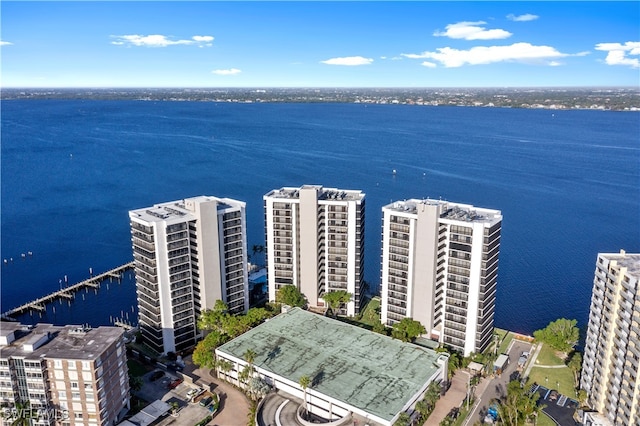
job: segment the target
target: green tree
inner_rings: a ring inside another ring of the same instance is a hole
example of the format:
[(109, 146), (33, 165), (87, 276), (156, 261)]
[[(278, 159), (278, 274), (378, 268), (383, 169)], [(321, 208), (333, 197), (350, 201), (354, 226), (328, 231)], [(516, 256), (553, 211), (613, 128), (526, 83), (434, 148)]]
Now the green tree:
[(398, 419), (394, 422), (394, 426), (409, 426), (411, 423), (411, 419), (408, 413), (406, 412), (402, 412), (398, 417)]
[(351, 300), (352, 294), (343, 289), (338, 291), (332, 291), (325, 293), (322, 297), (327, 304), (327, 310), (330, 309), (334, 318), (336, 318), (338, 311), (342, 305), (347, 303)]
[(224, 334), (223, 323), (224, 319), (229, 316), (228, 309), (227, 305), (221, 300), (215, 300), (214, 308), (209, 310), (205, 310), (198, 321), (198, 328), (201, 330), (216, 330)]
[(246, 387), (248, 383), (249, 378), (251, 374), (251, 370), (249, 366), (250, 365), (245, 365), (242, 370), (238, 373), (238, 386), (242, 388), (241, 382)]
[(530, 421), (534, 420), (544, 407), (537, 404), (540, 395), (536, 392), (529, 394), (525, 388), (522, 388), (519, 381), (511, 381), (507, 386), (507, 394), (498, 405), (498, 411), (500, 420), (504, 426), (521, 426)]
[(378, 321), (374, 323), (372, 330), (374, 332), (385, 335), (388, 335), (388, 332), (387, 328), (382, 322), (378, 320)]
[(578, 320), (570, 320), (563, 318), (557, 320), (552, 322), (545, 328), (534, 332), (535, 339), (548, 344), (548, 345), (557, 350), (567, 354), (573, 350), (579, 340), (579, 330), (576, 325)]
[(233, 369), (233, 365), (230, 361), (222, 359), (219, 359), (216, 363), (218, 369), (223, 372), (225, 376), (225, 380), (229, 381), (228, 378), (228, 373)]
[(422, 420), (426, 420), (431, 413), (432, 412), (432, 408), (431, 408), (428, 403), (425, 399), (421, 399), (423, 400), (418, 401), (415, 406), (415, 410), (419, 412), (421, 416)]
[(581, 407), (584, 407), (586, 404), (588, 397), (588, 395), (586, 391), (582, 389), (581, 389), (577, 391), (577, 396), (578, 402), (579, 402)]
[(143, 384), (143, 380), (141, 377), (129, 375), (129, 385), (131, 390), (136, 392), (142, 389)]
[(10, 426), (31, 426), (31, 410), (29, 401), (17, 401), (15, 407), (11, 413), (11, 417), (8, 419), (11, 420)]
[(401, 340), (405, 342), (412, 342), (415, 338), (424, 333), (426, 333), (426, 329), (420, 322), (416, 321), (411, 318), (404, 318), (399, 322), (394, 324), (392, 330), (391, 337)]
[(276, 301), (280, 303), (288, 305), (294, 307), (304, 307), (306, 304), (306, 300), (304, 296), (296, 286), (292, 285), (286, 285), (277, 290), (276, 296)]
[(440, 384), (432, 381), (429, 385), (426, 391), (423, 399), (426, 403), (429, 410), (429, 412), (433, 411), (436, 403), (440, 397), (441, 393)]
[(252, 328), (260, 324), (265, 321), (265, 320), (274, 316), (274, 312), (269, 310), (265, 308), (258, 308), (254, 307), (249, 309), (246, 314), (242, 317), (247, 327)]
[(579, 387), (579, 380), (580, 374), (582, 367), (582, 356), (580, 352), (574, 351), (572, 355), (567, 364), (567, 365), (574, 375), (574, 379), (575, 387)]
[(207, 336), (196, 345), (192, 357), (193, 362), (200, 367), (205, 368), (214, 368), (215, 364), (215, 359), (214, 352), (217, 347), (225, 343), (229, 340), (228, 336), (216, 330), (214, 330), (207, 334)]
[(256, 352), (251, 349), (247, 349), (243, 355), (244, 358), (247, 362), (250, 369), (250, 374), (253, 375), (254, 369), (253, 363), (257, 354), (256, 353)]
[(311, 382), (310, 378), (308, 376), (304, 375), (300, 377), (299, 382), (299, 383), (303, 390), (304, 394), (304, 404), (305, 412), (309, 411), (308, 410), (307, 403), (307, 389)]

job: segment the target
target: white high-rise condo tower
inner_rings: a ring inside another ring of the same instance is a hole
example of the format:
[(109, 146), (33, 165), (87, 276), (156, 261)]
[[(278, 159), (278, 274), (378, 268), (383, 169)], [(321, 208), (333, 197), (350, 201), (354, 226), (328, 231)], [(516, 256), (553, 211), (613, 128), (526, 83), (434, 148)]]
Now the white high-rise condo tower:
[(269, 300), (275, 300), (277, 290), (284, 285), (295, 285), (307, 299), (310, 306), (315, 307), (325, 306), (322, 297), (326, 292), (345, 290), (352, 295), (351, 301), (341, 309), (341, 314), (354, 315), (359, 312), (364, 292), (364, 221), (365, 194), (360, 191), (327, 188), (317, 185), (305, 185), (299, 188), (284, 188), (272, 190), (264, 196), (269, 296)]
[(640, 388), (638, 377), (640, 373), (640, 254), (628, 254), (623, 250), (618, 253), (599, 253), (597, 259), (592, 294), (588, 326), (586, 337), (580, 387), (587, 392), (589, 406), (601, 414), (599, 418), (611, 425), (640, 425), (640, 412), (639, 408)]
[(197, 320), (204, 310), (213, 308), (216, 300), (225, 301), (231, 313), (244, 313), (248, 308), (248, 281), (245, 203), (231, 199), (206, 196), (200, 196), (156, 205), (129, 212), (135, 267), (140, 329), (146, 343), (159, 353), (180, 351), (194, 346), (198, 337)]
[(384, 325), (390, 326), (408, 316), (423, 324), (432, 338), (466, 355), (472, 352), (481, 352), (490, 344), (493, 334), (495, 304), (502, 215), (500, 211), (444, 201), (411, 199), (392, 203), (383, 207), (381, 285), (381, 319)]

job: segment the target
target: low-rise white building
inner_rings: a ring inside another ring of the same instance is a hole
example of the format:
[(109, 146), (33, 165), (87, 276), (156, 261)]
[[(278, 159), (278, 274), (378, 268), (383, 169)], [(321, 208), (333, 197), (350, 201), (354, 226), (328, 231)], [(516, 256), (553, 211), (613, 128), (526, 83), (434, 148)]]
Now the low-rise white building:
[(249, 349), (255, 354), (252, 366), (255, 375), (271, 386), (303, 400), (305, 393), (300, 384), (300, 377), (305, 376), (311, 380), (306, 390), (307, 406), (311, 412), (326, 419), (336, 420), (352, 413), (384, 426), (391, 426), (401, 413), (413, 407), (420, 400), (431, 383), (445, 381), (447, 376), (448, 355), (407, 343), (320, 315), (294, 308), (273, 318), (216, 349), (217, 360), (225, 360), (233, 364), (230, 371), (219, 371), (219, 375), (233, 383), (244, 387), (239, 374), (248, 364), (245, 355)]

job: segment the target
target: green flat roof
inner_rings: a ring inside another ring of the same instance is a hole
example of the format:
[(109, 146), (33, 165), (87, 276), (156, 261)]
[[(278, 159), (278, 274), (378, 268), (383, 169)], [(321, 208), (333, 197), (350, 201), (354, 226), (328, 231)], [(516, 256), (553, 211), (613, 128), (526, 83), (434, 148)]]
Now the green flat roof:
[(301, 376), (307, 376), (312, 380), (309, 388), (385, 419), (390, 420), (401, 411), (406, 403), (427, 383), (440, 367), (436, 362), (440, 355), (434, 351), (407, 343), (329, 318), (295, 308), (275, 317), (218, 348), (220, 352), (242, 359), (245, 352), (250, 349), (256, 353), (254, 365), (264, 370), (298, 383)]

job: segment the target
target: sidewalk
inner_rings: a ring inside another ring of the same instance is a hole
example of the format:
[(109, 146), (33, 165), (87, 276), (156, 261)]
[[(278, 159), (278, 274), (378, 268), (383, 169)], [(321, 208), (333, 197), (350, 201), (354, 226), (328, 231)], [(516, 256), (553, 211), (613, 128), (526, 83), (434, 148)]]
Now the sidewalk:
[(212, 376), (209, 369), (194, 369), (193, 374), (194, 380), (196, 384), (210, 384), (213, 389), (220, 397), (220, 410), (209, 424), (212, 425), (235, 426), (247, 426), (250, 409), (250, 403), (245, 394), (224, 380), (218, 379)]
[(424, 426), (438, 426), (442, 420), (446, 417), (453, 408), (460, 406), (466, 397), (467, 373), (458, 369), (454, 374), (450, 388), (447, 391), (436, 403), (434, 410), (424, 424)]

